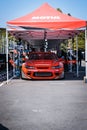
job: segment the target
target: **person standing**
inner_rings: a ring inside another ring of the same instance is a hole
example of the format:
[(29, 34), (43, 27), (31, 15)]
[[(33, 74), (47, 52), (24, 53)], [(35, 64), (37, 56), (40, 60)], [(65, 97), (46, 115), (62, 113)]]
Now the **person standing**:
[(80, 68), (81, 66), (82, 56), (81, 49), (79, 49), (78, 52), (78, 61)]

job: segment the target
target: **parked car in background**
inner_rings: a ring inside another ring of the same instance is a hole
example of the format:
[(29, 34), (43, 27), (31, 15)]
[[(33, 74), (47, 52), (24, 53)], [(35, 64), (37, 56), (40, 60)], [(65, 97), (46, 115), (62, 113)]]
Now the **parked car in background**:
[(26, 62), (22, 64), (21, 73), (21, 78), (24, 79), (59, 79), (64, 78), (64, 66), (62, 62), (60, 61), (59, 60), (56, 54), (55, 54), (51, 52), (31, 52), (29, 55), (29, 59), (25, 61)]

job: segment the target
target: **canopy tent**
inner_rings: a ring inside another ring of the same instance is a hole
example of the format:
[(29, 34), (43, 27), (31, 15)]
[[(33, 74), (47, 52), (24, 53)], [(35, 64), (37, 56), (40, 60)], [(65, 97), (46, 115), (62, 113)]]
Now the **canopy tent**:
[[(18, 18), (15, 19), (7, 22), (7, 34), (9, 30), (11, 34), (18, 38), (29, 39), (46, 39), (44, 38), (53, 39), (68, 39), (69, 37), (73, 37), (77, 34), (79, 33), (79, 29), (86, 27), (86, 21), (84, 20), (79, 19), (62, 13), (58, 11), (49, 5), (50, 4), (45, 3), (37, 9), (31, 13), (28, 14), (22, 17)], [(85, 33), (86, 35), (86, 45), (85, 43), (86, 48), (85, 55), (87, 52), (87, 33)], [(86, 81), (87, 79), (87, 68), (86, 70)], [(87, 67), (87, 62), (86, 63), (86, 69)], [(7, 46), (8, 44), (8, 39), (7, 41)], [(86, 61), (87, 61), (87, 57), (86, 56)]]
[(78, 19), (68, 15), (62, 13), (58, 11), (52, 7), (47, 3), (44, 4), (34, 11), (33, 12), (26, 15), (22, 17), (9, 21), (6, 23), (9, 24), (19, 26), (25, 26), (39, 28), (55, 29), (76, 29), (81, 27), (85, 27), (86, 26), (86, 22), (83, 20)]
[[(70, 37), (71, 34), (72, 38), (77, 32), (76, 30), (86, 26), (86, 24), (85, 20), (83, 20), (76, 18), (73, 17), (62, 13), (58, 11), (52, 7), (47, 3), (44, 3), (43, 5), (38, 8), (34, 11), (26, 15), (21, 17), (7, 22), (8, 27), (8, 31), (10, 29), (11, 34), (13, 34), (15, 37), (19, 37), (25, 39), (46, 39), (44, 38), (51, 39), (66, 39)], [(12, 33), (11, 31), (15, 31), (15, 33)], [(64, 31), (62, 30), (64, 30), (69, 30), (70, 31)], [(69, 32), (71, 31), (70, 30), (73, 30), (73, 31)], [(62, 31), (60, 31), (61, 29)]]

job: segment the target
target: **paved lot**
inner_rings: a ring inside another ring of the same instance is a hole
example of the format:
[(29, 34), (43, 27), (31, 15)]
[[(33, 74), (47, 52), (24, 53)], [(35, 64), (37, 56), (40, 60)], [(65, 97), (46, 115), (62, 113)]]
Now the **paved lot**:
[[(8, 85), (1, 86), (0, 89), (0, 128), (2, 127), (6, 130), (4, 127), (8, 128), (8, 130), (87, 130), (87, 84), (85, 84), (83, 80), (52, 80), (46, 81), (48, 80), (42, 81), (44, 80), (40, 81), (33, 80), (33, 81), (17, 79), (13, 79)], [(2, 129), (0, 129), (0, 130), (4, 130)]]

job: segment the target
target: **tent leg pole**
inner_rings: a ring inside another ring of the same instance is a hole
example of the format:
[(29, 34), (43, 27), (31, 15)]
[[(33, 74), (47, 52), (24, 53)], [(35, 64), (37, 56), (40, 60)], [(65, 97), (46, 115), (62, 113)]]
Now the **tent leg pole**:
[(77, 72), (77, 77), (79, 77), (79, 72), (78, 59), (78, 36), (76, 34), (76, 60), (77, 70), (76, 68)]
[(85, 73), (86, 71), (84, 78), (84, 82), (87, 83), (87, 22), (86, 20), (86, 24), (85, 37)]
[(7, 76), (7, 85), (8, 83), (8, 32), (6, 27), (6, 64)]

